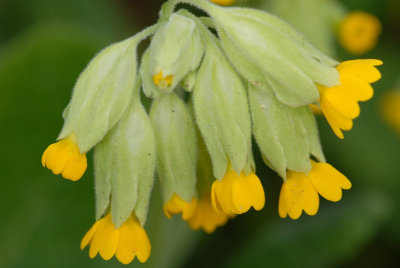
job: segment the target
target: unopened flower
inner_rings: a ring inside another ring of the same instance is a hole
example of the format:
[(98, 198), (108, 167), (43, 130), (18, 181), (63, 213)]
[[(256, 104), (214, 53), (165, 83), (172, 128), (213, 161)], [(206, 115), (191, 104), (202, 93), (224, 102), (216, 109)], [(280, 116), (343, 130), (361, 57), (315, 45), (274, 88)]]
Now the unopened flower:
[(83, 175), (87, 167), (87, 159), (85, 153), (80, 153), (78, 146), (76, 142), (76, 138), (74, 134), (73, 134), (61, 140), (56, 143), (50, 145), (44, 152), (42, 156), (42, 163), (43, 167), (46, 167), (53, 171), (53, 173), (57, 175), (60, 174), (66, 179), (70, 180), (75, 181), (79, 180)]
[(343, 62), (336, 67), (340, 75), (340, 85), (332, 87), (328, 87), (320, 85), (318, 87), (320, 94), (320, 106), (326, 118), (334, 132), (339, 138), (343, 139), (343, 134), (341, 130), (349, 130), (352, 128), (353, 124), (352, 120), (360, 115), (359, 101), (366, 101), (373, 97), (373, 89), (370, 84), (377, 81), (381, 78), (381, 73), (374, 67), (382, 64), (381, 60), (352, 60)]
[(232, 5), (235, 1), (236, 0), (209, 0), (212, 2), (216, 4), (224, 6), (228, 6)]
[(108, 213), (107, 215), (99, 220), (90, 228), (81, 241), (81, 249), (83, 249), (90, 244), (89, 255), (90, 258), (94, 258), (98, 252), (104, 260), (109, 260), (115, 255), (120, 262), (124, 264), (129, 264), (136, 256), (141, 263), (146, 262), (150, 255), (151, 249), (151, 245), (146, 232), (133, 214), (117, 229), (111, 219), (111, 213)]
[(340, 27), (339, 34), (339, 40), (341, 45), (347, 50), (351, 53), (356, 55), (363, 54), (369, 51), (374, 48), (377, 42), (382, 29), (381, 23), (377, 17), (372, 14), (365, 12), (359, 11), (355, 11), (349, 13), (343, 20)]
[(190, 227), (195, 230), (202, 229), (207, 233), (213, 233), (217, 227), (223, 226), (228, 220), (230, 216), (221, 211), (216, 211), (213, 207), (211, 203), (211, 196), (209, 192), (203, 195), (198, 201), (194, 213), (187, 221)]
[(342, 189), (351, 189), (351, 183), (345, 176), (330, 165), (326, 163), (319, 163), (312, 161), (312, 169), (308, 174), (300, 172), (288, 171), (287, 177), (282, 186), (279, 201), (279, 213), (280, 217), (285, 218), (288, 214), (291, 219), (296, 219), (300, 217), (303, 210), (309, 215), (314, 215), (317, 213), (319, 206), (319, 194), (326, 199), (334, 202), (339, 201), (342, 197)]
[(213, 182), (211, 193), (211, 199), (213, 208), (218, 212), (222, 212), (228, 215), (245, 213), (252, 207), (256, 210), (261, 210), (265, 204), (265, 196), (263, 187), (259, 179), (253, 171), (247, 175), (242, 171), (239, 175), (230, 167), (221, 181), (217, 180)]
[(179, 197), (178, 195), (174, 193), (168, 202), (164, 204), (163, 211), (164, 209), (164, 213), (170, 220), (172, 216), (172, 214), (177, 214), (182, 213), (182, 219), (186, 220), (192, 217), (195, 212), (197, 205), (197, 200), (193, 197), (191, 201), (192, 202), (188, 202)]

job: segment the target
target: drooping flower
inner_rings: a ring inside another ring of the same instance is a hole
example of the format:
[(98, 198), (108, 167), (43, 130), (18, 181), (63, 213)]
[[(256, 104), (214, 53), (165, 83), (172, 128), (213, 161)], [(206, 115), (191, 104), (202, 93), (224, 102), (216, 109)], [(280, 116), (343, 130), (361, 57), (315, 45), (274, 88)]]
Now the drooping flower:
[(75, 134), (71, 134), (71, 135), (59, 141), (48, 146), (44, 152), (42, 156), (42, 163), (43, 167), (48, 167), (55, 175), (61, 174), (64, 178), (69, 180), (76, 181), (80, 179), (84, 173), (87, 167), (87, 159), (85, 153), (80, 153), (76, 140)]
[(326, 118), (335, 134), (342, 139), (344, 138), (343, 134), (341, 130), (349, 130), (352, 128), (353, 124), (352, 120), (359, 116), (360, 112), (359, 101), (366, 101), (372, 98), (373, 94), (373, 89), (370, 84), (377, 81), (381, 78), (381, 73), (374, 67), (382, 64), (381, 60), (368, 59), (363, 60), (353, 60), (340, 63), (336, 68), (340, 75), (340, 84), (336, 86), (330, 87), (319, 85), (318, 87), (320, 94), (320, 106)]
[(211, 193), (211, 200), (213, 208), (218, 212), (222, 212), (228, 215), (235, 214), (241, 214), (247, 212), (252, 207), (256, 210), (261, 210), (265, 204), (265, 196), (263, 187), (259, 179), (253, 171), (248, 176), (243, 172), (237, 174), (232, 168), (228, 168), (228, 170), (221, 181), (215, 180), (212, 186)]
[(284, 182), (281, 189), (279, 201), (279, 213), (280, 217), (285, 218), (288, 214), (291, 219), (298, 219), (301, 215), (303, 210), (309, 215), (314, 215), (317, 213), (319, 206), (319, 194), (327, 200), (335, 202), (339, 201), (342, 197), (342, 189), (351, 189), (351, 182), (341, 173), (328, 163), (319, 163), (311, 160), (312, 164), (312, 170), (307, 174), (300, 172), (288, 171), (287, 178)]
[(211, 203), (211, 193), (206, 193), (198, 200), (196, 208), (193, 215), (187, 221), (189, 225), (193, 230), (197, 230), (202, 229), (207, 233), (213, 233), (217, 227), (223, 226), (228, 221), (229, 217), (228, 215), (221, 211), (217, 212), (213, 207)]
[(175, 214), (182, 213), (182, 219), (187, 220), (192, 217), (195, 212), (197, 205), (197, 200), (193, 197), (191, 202), (190, 203), (184, 200), (175, 193), (174, 193), (168, 202), (164, 204), (163, 211), (164, 209), (164, 213), (170, 220), (172, 216), (172, 214)]
[(151, 245), (146, 232), (133, 214), (123, 223), (120, 227), (116, 228), (111, 219), (111, 213), (108, 213), (106, 216), (97, 221), (89, 230), (82, 239), (80, 246), (82, 250), (90, 244), (89, 255), (90, 258), (94, 258), (98, 252), (104, 260), (109, 260), (115, 255), (120, 262), (124, 264), (129, 264), (136, 256), (141, 263), (146, 262), (150, 255)]
[(344, 19), (341, 24), (339, 32), (339, 40), (341, 44), (345, 49), (351, 53), (356, 55), (363, 54), (369, 51), (375, 47), (379, 36), (381, 32), (382, 28), (381, 23), (377, 17), (373, 15), (366, 12), (359, 11), (355, 11), (348, 14)]

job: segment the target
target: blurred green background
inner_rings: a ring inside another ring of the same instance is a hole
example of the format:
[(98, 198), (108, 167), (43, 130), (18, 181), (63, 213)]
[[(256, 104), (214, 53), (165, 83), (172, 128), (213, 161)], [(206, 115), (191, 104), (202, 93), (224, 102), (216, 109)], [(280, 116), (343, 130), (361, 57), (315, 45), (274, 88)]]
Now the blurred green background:
[[(90, 260), (87, 251), (80, 252), (79, 241), (94, 221), (94, 198), (92, 169), (78, 182), (67, 181), (40, 166), (40, 160), (43, 150), (54, 141), (63, 123), (61, 114), (69, 100), (72, 88), (78, 75), (99, 49), (132, 35), (142, 28), (155, 22), (162, 1), (116, 0), (0, 0), (0, 164), (0, 267), (123, 267), (114, 259), (105, 263), (100, 257)], [(374, 85), (375, 95), (372, 101), (361, 104), (362, 112), (352, 131), (346, 133), (343, 141), (336, 138), (323, 118), (318, 118), (321, 138), (328, 161), (352, 181), (353, 189), (345, 192), (342, 201), (333, 203), (322, 200), (318, 215), (311, 217), (304, 214), (299, 220), (279, 219), (277, 208), (281, 179), (262, 164), (259, 153), (255, 152), (257, 160), (257, 172), (264, 185), (267, 201), (265, 208), (259, 212), (252, 211), (237, 217), (211, 235), (192, 231), (176, 216), (172, 221), (166, 220), (160, 208), (159, 189), (154, 189), (147, 228), (152, 245), (152, 255), (144, 266), (135, 261), (129, 266), (167, 267), (396, 267), (400, 250), (400, 139), (382, 120), (379, 114), (379, 100), (384, 92), (394, 87), (400, 78), (400, 0), (347, 0), (342, 3), (350, 10), (365, 10), (378, 16), (383, 24), (383, 32), (377, 47), (362, 58), (375, 58), (383, 60), (384, 64), (381, 68), (383, 79)], [(341, 61), (355, 58), (338, 47)], [(257, 6), (262, 0), (248, 0), (249, 4)]]

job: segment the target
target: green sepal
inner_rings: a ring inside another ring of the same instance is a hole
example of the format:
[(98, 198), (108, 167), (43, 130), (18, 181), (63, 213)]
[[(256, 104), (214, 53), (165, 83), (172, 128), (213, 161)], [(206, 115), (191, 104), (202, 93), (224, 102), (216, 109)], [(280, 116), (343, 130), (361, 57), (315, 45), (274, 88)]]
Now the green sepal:
[(154, 100), (151, 109), (150, 115), (156, 139), (157, 151), (157, 172), (160, 180), (164, 202), (168, 202), (174, 192), (184, 200), (190, 202), (195, 193), (197, 154), (197, 141), (194, 124), (187, 106), (180, 98), (173, 93), (170, 94), (165, 94)]
[(144, 225), (146, 218), (149, 205), (149, 201), (154, 179), (155, 161), (155, 140), (151, 124), (146, 112), (138, 97), (136, 100), (132, 102), (128, 110), (120, 121), (95, 148), (95, 152), (94, 157), (95, 161), (96, 205), (96, 217), (100, 218), (109, 206), (111, 198), (111, 205), (112, 221), (117, 227), (124, 223), (133, 211), (141, 224)]
[(195, 22), (191, 18), (175, 13), (170, 16), (167, 23), (161, 26), (154, 36), (149, 47), (148, 64), (146, 71), (141, 72), (144, 81), (152, 80), (152, 77), (162, 72), (163, 76), (173, 76), (171, 84), (165, 87), (158, 86), (153, 83), (158, 91), (165, 93), (170, 93), (181, 81), (188, 73), (195, 70), (199, 65), (204, 53), (204, 46)]
[(80, 75), (74, 88), (71, 101), (64, 113), (65, 119), (65, 123), (58, 139), (62, 139), (75, 132), (80, 153), (85, 153), (101, 140), (112, 127), (118, 122), (125, 111), (130, 101), (132, 94), (132, 89), (136, 80), (137, 65), (136, 52), (137, 45), (140, 40), (134, 37), (125, 40), (110, 46), (101, 51), (96, 57), (94, 57), (86, 68)]
[(271, 85), (273, 91), (279, 100), (290, 106), (299, 106), (318, 102), (319, 94), (316, 83), (327, 86), (333, 86), (339, 84), (339, 74), (333, 66), (337, 64), (307, 42), (306, 38), (298, 33), (290, 26), (283, 21), (270, 14), (253, 9), (237, 8), (223, 8), (210, 4), (207, 10), (217, 25), (218, 33), (223, 48), (230, 61), (246, 80), (255, 85)]
[(281, 177), (286, 178), (286, 169), (307, 173), (311, 170), (310, 155), (314, 156), (320, 161), (325, 161), (322, 151), (315, 120), (309, 105), (294, 108), (280, 102), (274, 95), (271, 89), (267, 88), (259, 88), (249, 84), (249, 93), (250, 105), (253, 123), (253, 134), (259, 147), (266, 164), (278, 173)]
[(229, 164), (231, 164), (234, 170), (239, 173), (244, 170), (249, 162), (254, 168), (251, 149), (251, 124), (246, 93), (242, 82), (239, 76), (226, 59), (215, 38), (209, 38), (207, 43), (205, 56), (197, 74), (197, 81), (193, 93), (193, 102), (196, 121), (211, 157), (213, 165), (214, 176), (219, 180), (223, 178)]
[(142, 56), (140, 68), (140, 73), (142, 80), (143, 93), (149, 98), (150, 98), (154, 99), (159, 97), (161, 93), (157, 86), (154, 83), (151, 75), (149, 74), (151, 73), (150, 68), (150, 50), (146, 49)]

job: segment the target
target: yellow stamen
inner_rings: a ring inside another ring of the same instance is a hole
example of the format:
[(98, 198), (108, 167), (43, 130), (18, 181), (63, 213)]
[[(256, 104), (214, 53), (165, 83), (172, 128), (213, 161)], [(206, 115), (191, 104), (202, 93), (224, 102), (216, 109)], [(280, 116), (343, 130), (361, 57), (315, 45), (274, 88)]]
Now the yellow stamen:
[(356, 55), (363, 54), (369, 51), (376, 46), (377, 41), (382, 29), (381, 23), (377, 17), (371, 14), (364, 12), (360, 11), (356, 11), (348, 14), (343, 21), (340, 28), (339, 33), (339, 40), (342, 46), (351, 53)]
[(90, 258), (94, 258), (98, 252), (104, 260), (109, 260), (115, 255), (120, 262), (124, 264), (129, 264), (136, 256), (142, 264), (146, 262), (150, 255), (151, 249), (151, 245), (146, 232), (133, 214), (118, 228), (116, 228), (111, 219), (111, 213), (108, 213), (107, 215), (96, 222), (85, 235), (82, 240), (80, 246), (82, 250), (90, 244), (89, 255)]
[(380, 72), (374, 67), (382, 64), (382, 62), (378, 60), (367, 59), (365, 60), (354, 60), (343, 62), (336, 67), (340, 75), (340, 84), (333, 87), (327, 87), (318, 85), (320, 96), (320, 107), (332, 129), (337, 136), (342, 139), (344, 138), (343, 134), (341, 130), (349, 130), (352, 128), (353, 124), (352, 120), (360, 115), (359, 101), (366, 101), (373, 97), (373, 89), (370, 84), (371, 83), (375, 82), (381, 78)]
[(288, 214), (290, 218), (295, 219), (299, 218), (303, 210), (309, 215), (314, 215), (317, 213), (319, 206), (319, 199), (318, 194), (328, 200), (335, 202), (340, 200), (342, 196), (342, 189), (351, 189), (351, 182), (342, 174), (329, 164), (325, 163), (319, 163), (312, 161), (312, 170), (307, 174), (300, 172), (288, 171), (286, 180), (283, 184), (281, 189), (279, 201), (279, 213), (280, 217), (285, 218)]
[(158, 86), (161, 89), (166, 89), (172, 84), (173, 80), (173, 75), (169, 75), (164, 77), (162, 71), (160, 71), (160, 72), (152, 77), (153, 79), (154, 84)]
[(191, 203), (187, 202), (182, 199), (177, 195), (174, 193), (167, 203), (165, 203), (163, 209), (166, 216), (170, 219), (171, 219), (173, 213), (174, 214), (182, 213), (182, 219), (186, 220), (193, 216), (194, 213), (196, 208), (197, 202), (197, 200), (193, 197)]
[(397, 90), (393, 90), (385, 93), (381, 101), (381, 111), (382, 115), (386, 122), (400, 134), (400, 91), (398, 88)]
[(61, 173), (64, 178), (76, 181), (80, 179), (84, 173), (87, 167), (87, 159), (85, 153), (80, 153), (78, 146), (76, 142), (76, 138), (74, 134), (73, 134), (47, 147), (42, 156), (42, 163), (43, 167), (49, 168), (53, 173), (57, 175)]
[(218, 212), (213, 209), (211, 202), (211, 196), (209, 192), (203, 195), (199, 200), (196, 207), (195, 211), (192, 217), (187, 220), (190, 227), (194, 230), (203, 229), (205, 232), (210, 233), (214, 232), (217, 227), (222, 226), (228, 221), (228, 215), (222, 212)]
[(264, 207), (265, 201), (265, 194), (261, 183), (258, 177), (252, 172), (247, 176), (242, 172), (238, 175), (235, 171), (229, 168), (225, 175), (221, 181), (217, 180), (213, 182), (211, 193), (211, 199), (213, 208), (218, 212), (222, 212), (228, 215), (245, 213), (252, 207), (256, 210), (260, 210)]

